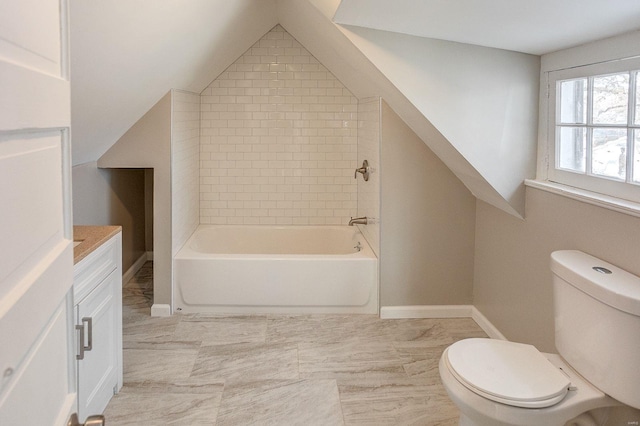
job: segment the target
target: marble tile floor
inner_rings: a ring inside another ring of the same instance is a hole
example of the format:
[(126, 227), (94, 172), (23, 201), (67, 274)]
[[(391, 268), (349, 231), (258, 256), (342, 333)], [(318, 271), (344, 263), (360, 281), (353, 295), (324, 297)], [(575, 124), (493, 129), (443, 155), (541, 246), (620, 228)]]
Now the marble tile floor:
[(200, 314), (153, 318), (149, 316), (152, 299), (152, 262), (147, 262), (131, 281), (123, 285), (124, 385), (120, 393), (114, 396), (105, 412), (108, 425), (366, 425), (457, 425), (458, 413), (441, 384), (438, 371), (438, 362), (443, 349), (460, 338), (486, 336), (472, 319), (444, 319), (382, 320), (372, 315), (266, 315), (224, 316)]

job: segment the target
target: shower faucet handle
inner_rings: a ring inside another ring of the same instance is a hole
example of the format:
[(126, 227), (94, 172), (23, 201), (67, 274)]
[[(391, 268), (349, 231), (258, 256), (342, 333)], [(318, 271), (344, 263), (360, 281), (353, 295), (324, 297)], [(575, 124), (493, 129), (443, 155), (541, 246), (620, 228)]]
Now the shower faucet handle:
[(355, 180), (357, 177), (357, 173), (361, 173), (362, 174), (365, 181), (368, 181), (370, 172), (369, 167), (368, 161), (365, 159), (363, 162), (362, 167), (358, 168), (355, 169), (354, 178)]

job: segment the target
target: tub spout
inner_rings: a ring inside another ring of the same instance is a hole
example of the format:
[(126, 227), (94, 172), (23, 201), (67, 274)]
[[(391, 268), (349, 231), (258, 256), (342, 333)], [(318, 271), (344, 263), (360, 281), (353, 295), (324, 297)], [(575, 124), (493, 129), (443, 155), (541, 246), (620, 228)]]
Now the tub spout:
[(352, 226), (355, 224), (360, 224), (367, 225), (368, 221), (367, 217), (361, 217), (357, 218), (351, 218), (348, 225), (351, 226)]

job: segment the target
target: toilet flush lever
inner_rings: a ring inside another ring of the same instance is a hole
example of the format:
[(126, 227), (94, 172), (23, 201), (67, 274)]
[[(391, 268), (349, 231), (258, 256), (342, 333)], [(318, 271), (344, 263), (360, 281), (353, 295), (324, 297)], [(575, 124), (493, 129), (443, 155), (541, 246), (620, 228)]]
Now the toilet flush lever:
[(369, 181), (369, 165), (367, 160), (365, 159), (363, 162), (362, 167), (355, 169), (354, 178), (355, 180), (357, 177), (357, 173), (361, 173), (362, 174), (365, 181)]

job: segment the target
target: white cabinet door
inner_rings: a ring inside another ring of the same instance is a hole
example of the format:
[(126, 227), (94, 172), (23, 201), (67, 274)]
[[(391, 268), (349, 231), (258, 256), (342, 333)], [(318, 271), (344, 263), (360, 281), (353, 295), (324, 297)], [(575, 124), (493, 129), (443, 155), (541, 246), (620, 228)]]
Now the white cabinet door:
[(73, 277), (73, 258), (70, 195), (70, 148), (69, 144), (70, 112), (70, 97), (67, 60), (67, 0), (29, 0), (11, 1), (1, 0), (0, 5), (0, 425), (64, 425), (76, 406), (73, 354), (73, 308), (71, 292)]
[[(117, 268), (77, 305), (77, 315), (76, 324), (80, 325), (82, 330), (84, 345), (90, 349), (84, 351), (78, 361), (78, 413), (80, 421), (84, 421), (87, 416), (103, 412), (112, 396), (118, 383), (116, 331), (115, 320), (117, 298), (115, 292), (116, 286), (120, 284)], [(91, 342), (88, 341), (91, 333)]]

